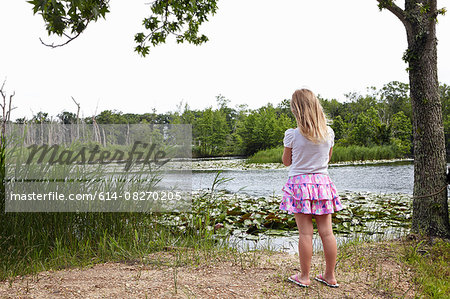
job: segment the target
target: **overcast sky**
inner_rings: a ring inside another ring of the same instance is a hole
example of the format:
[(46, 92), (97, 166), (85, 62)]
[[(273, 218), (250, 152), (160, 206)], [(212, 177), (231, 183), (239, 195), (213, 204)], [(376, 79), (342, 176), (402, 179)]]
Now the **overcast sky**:
[[(363, 93), (369, 85), (379, 87), (393, 80), (408, 82), (405, 63), (400, 59), (407, 46), (405, 31), (400, 21), (387, 11), (379, 11), (375, 0), (354, 0), (338, 1), (332, 0), (310, 1), (227, 0), (219, 1), (219, 11), (201, 29), (211, 40), (200, 46), (177, 44), (171, 38), (166, 44), (153, 49), (145, 59), (134, 52), (134, 34), (141, 31), (142, 19), (151, 13), (146, 1), (111, 1), (111, 13), (103, 20), (91, 24), (79, 38), (62, 48), (53, 49), (40, 45), (39, 36), (48, 42), (54, 41), (45, 31), (40, 15), (33, 16), (30, 4), (23, 0), (1, 0), (0, 5), (0, 80), (7, 78), (6, 89), (9, 93), (15, 90), (13, 119), (45, 111), (54, 116), (62, 111), (77, 112), (71, 96), (81, 103), (81, 111), (84, 116), (89, 116), (107, 109), (133, 113), (151, 112), (153, 107), (159, 112), (173, 111), (181, 101), (187, 102), (194, 110), (216, 105), (216, 96), (220, 94), (231, 100), (231, 105), (248, 104), (250, 108), (259, 107), (269, 102), (276, 104), (290, 96), (294, 90), (305, 86), (324, 97), (344, 100), (344, 94), (354, 91)], [(439, 82), (450, 83), (450, 16), (440, 17), (438, 28), (438, 64)]]

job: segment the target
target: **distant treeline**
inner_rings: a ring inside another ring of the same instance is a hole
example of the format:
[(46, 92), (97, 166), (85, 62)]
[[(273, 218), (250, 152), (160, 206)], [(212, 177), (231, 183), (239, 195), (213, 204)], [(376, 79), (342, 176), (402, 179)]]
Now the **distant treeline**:
[[(84, 123), (113, 124), (137, 124), (141, 123), (160, 124), (192, 124), (193, 132), (193, 156), (252, 155), (258, 151), (281, 146), (285, 130), (296, 126), (295, 120), (290, 110), (289, 99), (282, 100), (276, 107), (270, 103), (257, 109), (249, 109), (247, 105), (240, 105), (234, 108), (229, 107), (230, 100), (221, 95), (216, 97), (215, 107), (211, 106), (202, 110), (193, 110), (186, 104), (180, 104), (174, 112), (158, 113), (154, 110), (149, 113), (140, 114), (124, 113), (117, 111), (106, 110), (95, 116), (79, 119)], [(319, 97), (336, 136), (336, 145), (340, 147), (355, 146), (367, 147), (382, 146), (388, 146), (394, 149), (397, 155), (405, 157), (413, 155), (412, 148), (412, 118), (408, 84), (395, 81), (385, 85), (380, 89), (368, 88), (366, 94), (349, 93), (345, 95), (345, 101), (325, 99)], [(447, 153), (448, 157), (450, 146), (450, 86), (444, 84), (439, 87), (443, 110), (443, 119), (446, 137)], [(17, 123), (31, 122), (38, 123), (45, 123), (54, 121), (66, 124), (76, 123), (77, 119), (74, 113), (65, 111), (57, 115), (57, 119), (50, 119), (47, 113), (39, 112), (30, 119), (21, 118), (16, 120)]]

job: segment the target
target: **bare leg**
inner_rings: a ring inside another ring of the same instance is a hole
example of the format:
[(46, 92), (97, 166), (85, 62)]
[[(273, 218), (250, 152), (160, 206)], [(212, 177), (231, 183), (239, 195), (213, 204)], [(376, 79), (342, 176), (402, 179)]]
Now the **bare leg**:
[(328, 214), (326, 215), (315, 215), (315, 217), (318, 229), (322, 242), (324, 250), (324, 254), (326, 263), (326, 269), (323, 277), (328, 283), (333, 284), (337, 283), (334, 272), (336, 264), (337, 250), (336, 240), (332, 230), (332, 214)]
[(308, 285), (310, 284), (309, 276), (311, 263), (312, 253), (312, 240), (313, 232), (312, 215), (308, 214), (295, 213), (294, 215), (299, 232), (299, 243), (298, 245), (300, 261), (301, 274), (298, 278), (301, 283)]

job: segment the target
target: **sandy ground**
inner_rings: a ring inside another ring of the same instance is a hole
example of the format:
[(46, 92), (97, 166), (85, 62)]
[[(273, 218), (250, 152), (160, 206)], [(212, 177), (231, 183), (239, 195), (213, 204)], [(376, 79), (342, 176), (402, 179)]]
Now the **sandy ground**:
[[(157, 253), (147, 256), (144, 261), (99, 264), (81, 269), (70, 269), (42, 272), (32, 276), (18, 277), (10, 281), (0, 282), (0, 298), (313, 298), (390, 298), (394, 297), (409, 298), (414, 297), (415, 291), (411, 281), (411, 274), (409, 269), (397, 262), (396, 255), (389, 244), (380, 244), (376, 243), (363, 248), (351, 249), (340, 254), (336, 271), (337, 278), (341, 286), (337, 289), (332, 289), (312, 280), (309, 289), (302, 288), (287, 281), (288, 277), (299, 270), (298, 256), (281, 253), (258, 252), (224, 257), (207, 257), (195, 254), (197, 261), (193, 263), (191, 258), (184, 254), (186, 260), (179, 262), (178, 267), (173, 266), (178, 254), (174, 251)], [(313, 257), (311, 273), (311, 278), (324, 271), (323, 258), (319, 253)]]

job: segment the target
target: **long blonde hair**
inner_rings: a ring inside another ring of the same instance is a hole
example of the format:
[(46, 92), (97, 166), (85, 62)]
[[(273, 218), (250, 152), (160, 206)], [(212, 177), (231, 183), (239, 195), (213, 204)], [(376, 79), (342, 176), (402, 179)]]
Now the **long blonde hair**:
[(295, 117), (301, 134), (307, 139), (315, 143), (325, 142), (329, 137), (326, 118), (321, 105), (319, 101), (312, 91), (305, 89), (295, 90), (292, 96), (291, 103), (290, 101), (291, 110)]

